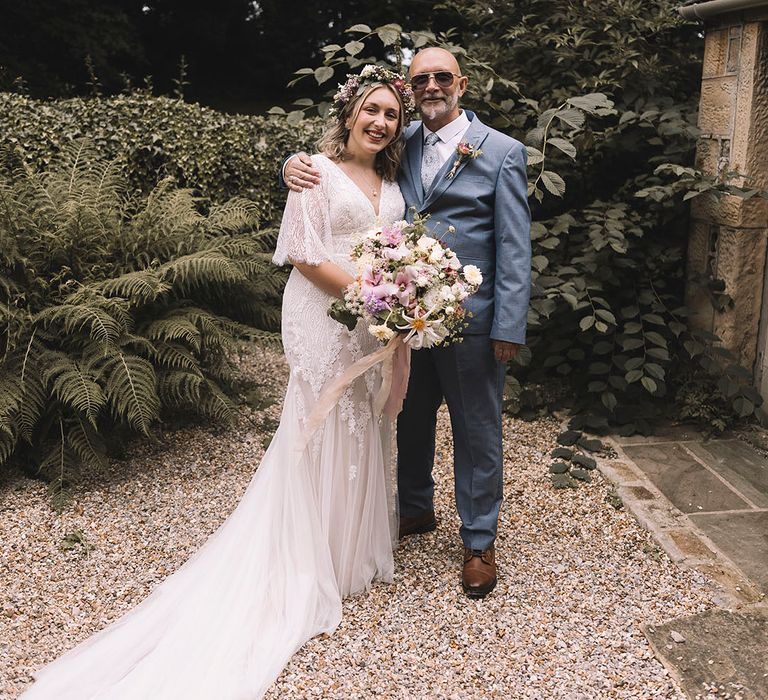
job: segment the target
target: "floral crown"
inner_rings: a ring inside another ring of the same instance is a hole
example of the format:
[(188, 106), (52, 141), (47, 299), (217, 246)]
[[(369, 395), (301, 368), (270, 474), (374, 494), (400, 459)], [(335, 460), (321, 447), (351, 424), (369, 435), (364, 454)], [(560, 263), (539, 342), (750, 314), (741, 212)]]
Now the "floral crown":
[(407, 124), (411, 119), (415, 111), (415, 103), (412, 90), (404, 75), (378, 65), (369, 64), (363, 67), (359, 74), (347, 74), (347, 80), (343, 85), (339, 83), (339, 89), (333, 97), (333, 104), (329, 111), (329, 116), (339, 116), (348, 102), (356, 96), (361, 94), (369, 86), (376, 83), (383, 83), (391, 85), (400, 95), (404, 107), (403, 123)]

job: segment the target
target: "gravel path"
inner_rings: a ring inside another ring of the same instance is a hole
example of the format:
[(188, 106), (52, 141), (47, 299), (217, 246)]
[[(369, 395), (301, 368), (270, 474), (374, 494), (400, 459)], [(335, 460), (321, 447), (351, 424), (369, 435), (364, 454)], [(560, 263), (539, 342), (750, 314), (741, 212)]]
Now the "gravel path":
[[(505, 501), (497, 546), (500, 569), (500, 585), (485, 601), (471, 601), (462, 594), (459, 583), (460, 542), (452, 490), (450, 432), (444, 408), (440, 415), (436, 506), (440, 523), (437, 533), (408, 538), (396, 552), (396, 581), (345, 601), (343, 622), (335, 635), (312, 639), (292, 660), (267, 697), (271, 699), (455, 698), (463, 700), (493, 698), (684, 698), (653, 655), (638, 626), (700, 611), (712, 605), (706, 582), (700, 575), (675, 567), (632, 518), (608, 504), (609, 486), (598, 475), (595, 482), (575, 490), (553, 491), (545, 474), (558, 425), (552, 418), (529, 423), (506, 418)], [(245, 408), (233, 429), (218, 431), (197, 427), (167, 433), (155, 444), (136, 445), (129, 460), (112, 463), (106, 471), (83, 479), (72, 507), (59, 516), (48, 507), (45, 486), (18, 475), (4, 475), (0, 484), (0, 698), (14, 698), (28, 684), (31, 670), (49, 661), (138, 603), (162, 579), (181, 565), (229, 514), (243, 492), (263, 452), (264, 433), (272, 430), (280, 412), (279, 401), (263, 409)], [(258, 350), (242, 359), (244, 371), (261, 383), (265, 393), (280, 399), (287, 373), (281, 356)]]

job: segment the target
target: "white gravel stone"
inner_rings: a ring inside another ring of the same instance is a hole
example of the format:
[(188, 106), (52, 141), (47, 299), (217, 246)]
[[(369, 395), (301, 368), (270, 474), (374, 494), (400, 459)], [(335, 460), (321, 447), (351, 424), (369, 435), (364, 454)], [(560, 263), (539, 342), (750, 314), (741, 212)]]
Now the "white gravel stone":
[[(500, 579), (496, 590), (483, 601), (466, 599), (460, 588), (461, 545), (453, 494), (450, 424), (444, 407), (440, 414), (435, 475), (438, 531), (406, 539), (396, 553), (395, 583), (374, 585), (369, 592), (345, 600), (342, 625), (334, 635), (315, 638), (296, 654), (268, 694), (270, 700), (289, 698), (357, 699), (384, 698), (507, 699), (684, 698), (681, 692), (652, 653), (639, 627), (712, 607), (711, 590), (701, 574), (674, 566), (630, 516), (608, 504), (609, 485), (594, 471), (595, 481), (575, 489), (553, 490), (546, 473), (559, 424), (549, 417), (532, 422), (505, 418), (505, 496), (497, 545)], [(262, 410), (243, 408), (234, 427), (224, 430), (196, 426), (156, 435), (156, 441), (132, 444), (129, 459), (112, 462), (104, 472), (86, 475), (77, 488), (72, 507), (59, 515), (49, 508), (45, 485), (8, 471), (0, 477), (0, 698), (15, 698), (31, 680), (31, 671), (61, 654), (141, 601), (165, 576), (177, 569), (226, 518), (247, 486), (280, 412), (280, 401)], [(242, 370), (279, 400), (288, 374), (280, 354), (256, 349), (242, 356)]]

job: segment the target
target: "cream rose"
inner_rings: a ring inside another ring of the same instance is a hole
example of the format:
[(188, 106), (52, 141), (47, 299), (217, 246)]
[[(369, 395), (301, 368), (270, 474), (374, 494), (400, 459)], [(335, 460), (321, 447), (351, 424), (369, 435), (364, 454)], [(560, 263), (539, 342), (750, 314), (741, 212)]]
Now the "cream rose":
[(395, 332), (385, 324), (379, 325), (371, 325), (368, 329), (370, 334), (382, 341), (387, 341), (391, 339), (395, 334)]
[(437, 243), (436, 239), (425, 235), (422, 235), (417, 242), (417, 245), (419, 249), (426, 253)]
[(482, 283), (483, 279), (482, 274), (478, 267), (471, 265), (467, 265), (463, 267), (463, 272), (464, 276), (468, 283), (474, 286), (478, 286)]

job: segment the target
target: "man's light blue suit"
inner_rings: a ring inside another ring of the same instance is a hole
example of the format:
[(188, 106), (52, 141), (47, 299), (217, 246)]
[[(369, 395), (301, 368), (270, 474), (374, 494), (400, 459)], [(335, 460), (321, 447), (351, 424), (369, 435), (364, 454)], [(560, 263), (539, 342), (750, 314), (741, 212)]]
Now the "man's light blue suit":
[[(462, 342), (445, 347), (414, 351), (407, 397), (398, 421), (398, 485), (401, 516), (418, 516), (433, 508), (434, 483), (431, 475), (435, 450), (436, 413), (444, 397), (449, 408), (454, 440), (455, 499), (462, 522), (461, 536), (466, 548), (485, 551), (494, 541), (502, 498), (503, 466), (501, 413), (505, 366), (495, 361), (491, 339), (524, 344), (530, 289), (530, 215), (527, 202), (526, 151), (520, 142), (484, 125), (472, 112), (466, 111), (471, 123), (461, 140), (483, 151), (479, 157), (462, 163), (453, 178), (446, 177), (456, 159), (452, 155), (437, 174), (426, 194), (420, 181), (424, 133), (420, 122), (413, 122), (405, 133), (406, 142), (399, 182), (410, 216), (430, 214), (435, 231), (456, 253), (463, 264), (475, 264), (482, 272), (484, 280), (478, 292), (464, 302), (472, 314)], [(456, 233), (444, 233), (449, 225), (455, 226)]]

